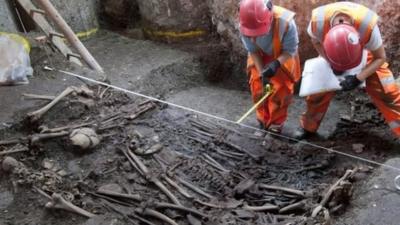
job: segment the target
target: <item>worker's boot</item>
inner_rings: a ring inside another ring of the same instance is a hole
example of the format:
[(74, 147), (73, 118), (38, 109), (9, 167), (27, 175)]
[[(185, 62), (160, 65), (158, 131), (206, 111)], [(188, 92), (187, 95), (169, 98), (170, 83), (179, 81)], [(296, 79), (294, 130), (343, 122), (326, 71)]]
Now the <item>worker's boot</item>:
[(283, 126), (284, 125), (276, 125), (272, 124), (267, 130), (268, 130), (268, 132), (275, 134), (280, 134), (282, 132)]
[(260, 137), (265, 137), (266, 133), (266, 131), (265, 133), (266, 128), (263, 122), (262, 122), (258, 120), (259, 125), (258, 129), (260, 130), (256, 130), (254, 133), (255, 136)]
[(298, 140), (302, 140), (312, 138), (310, 137), (317, 135), (315, 134), (317, 133), (308, 131), (303, 128), (299, 128), (294, 132), (293, 137), (294, 139)]

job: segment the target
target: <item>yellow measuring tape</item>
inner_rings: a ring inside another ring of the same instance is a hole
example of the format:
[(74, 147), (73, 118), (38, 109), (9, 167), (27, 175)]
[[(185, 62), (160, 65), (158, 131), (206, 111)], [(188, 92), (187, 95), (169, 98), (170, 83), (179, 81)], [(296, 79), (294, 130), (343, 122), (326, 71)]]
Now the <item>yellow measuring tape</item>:
[(237, 121), (236, 122), (236, 123), (240, 123), (246, 118), (257, 108), (273, 93), (273, 89), (271, 85), (269, 84), (268, 83), (265, 87), (266, 94), (251, 108)]

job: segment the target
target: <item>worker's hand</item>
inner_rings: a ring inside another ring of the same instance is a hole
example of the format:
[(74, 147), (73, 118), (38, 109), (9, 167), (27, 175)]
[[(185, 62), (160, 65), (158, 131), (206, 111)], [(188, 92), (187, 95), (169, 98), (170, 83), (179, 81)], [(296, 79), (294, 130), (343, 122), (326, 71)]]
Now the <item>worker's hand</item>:
[(342, 86), (342, 90), (344, 91), (348, 91), (352, 90), (356, 88), (362, 83), (355, 75), (353, 76), (349, 75), (351, 76), (345, 76), (345, 80), (341, 81), (340, 84)]
[(264, 80), (268, 80), (275, 75), (277, 71), (280, 67), (281, 65), (279, 60), (273, 60), (267, 67), (266, 66), (262, 72), (263, 81)]

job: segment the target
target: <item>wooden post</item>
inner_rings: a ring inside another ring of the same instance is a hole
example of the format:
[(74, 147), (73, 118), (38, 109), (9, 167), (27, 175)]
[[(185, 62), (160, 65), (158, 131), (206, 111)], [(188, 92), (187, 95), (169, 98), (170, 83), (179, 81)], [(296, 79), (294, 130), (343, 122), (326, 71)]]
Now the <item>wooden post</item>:
[(46, 13), (54, 22), (65, 36), (65, 37), (69, 42), (79, 53), (82, 57), (85, 62), (93, 69), (99, 72), (104, 73), (103, 69), (89, 52), (79, 39), (68, 25), (55, 8), (51, 3), (49, 0), (36, 0), (40, 5), (42, 8)]

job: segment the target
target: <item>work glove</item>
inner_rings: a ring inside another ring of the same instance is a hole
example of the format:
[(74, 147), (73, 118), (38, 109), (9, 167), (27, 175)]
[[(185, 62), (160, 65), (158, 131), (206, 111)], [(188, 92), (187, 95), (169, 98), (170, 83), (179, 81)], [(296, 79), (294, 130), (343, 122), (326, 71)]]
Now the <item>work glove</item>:
[(362, 83), (355, 75), (353, 76), (349, 75), (351, 76), (345, 76), (345, 80), (341, 81), (340, 84), (342, 86), (342, 90), (345, 91), (350, 91), (356, 88)]
[(268, 66), (264, 68), (262, 72), (262, 76), (263, 86), (265, 87), (269, 82), (270, 78), (271, 78), (275, 75), (277, 71), (280, 67), (281, 65), (279, 60), (273, 60)]

